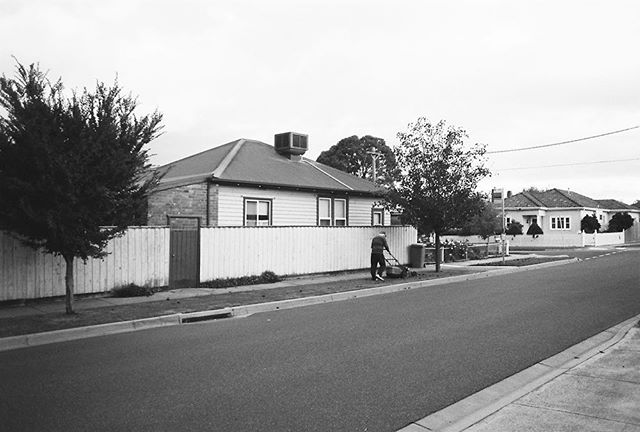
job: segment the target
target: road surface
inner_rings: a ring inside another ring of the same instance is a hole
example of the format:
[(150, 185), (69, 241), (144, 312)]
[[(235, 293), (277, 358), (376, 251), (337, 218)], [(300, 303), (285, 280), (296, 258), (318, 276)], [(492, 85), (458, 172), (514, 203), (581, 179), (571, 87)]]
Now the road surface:
[(640, 248), (624, 250), (573, 264), (348, 301), (261, 314), (243, 318), (156, 329), (49, 345), (0, 353), (0, 430), (7, 431), (301, 431), (394, 431), (637, 314), (640, 314)]

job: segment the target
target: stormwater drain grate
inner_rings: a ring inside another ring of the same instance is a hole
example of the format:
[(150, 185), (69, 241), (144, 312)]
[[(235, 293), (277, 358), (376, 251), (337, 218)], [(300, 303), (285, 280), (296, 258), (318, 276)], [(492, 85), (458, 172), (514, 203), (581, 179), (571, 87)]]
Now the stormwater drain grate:
[(181, 324), (185, 323), (189, 323), (220, 319), (229, 318), (233, 316), (231, 309), (227, 308), (227, 309), (207, 311), (189, 313), (181, 314), (180, 319)]

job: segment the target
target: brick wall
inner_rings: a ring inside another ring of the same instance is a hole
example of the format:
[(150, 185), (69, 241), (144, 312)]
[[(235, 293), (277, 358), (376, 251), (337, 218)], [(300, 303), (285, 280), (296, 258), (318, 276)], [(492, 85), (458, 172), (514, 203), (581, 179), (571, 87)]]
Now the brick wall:
[(172, 216), (195, 216), (199, 217), (202, 225), (206, 225), (206, 203), (207, 183), (203, 183), (181, 186), (170, 189), (157, 191), (150, 195), (148, 209), (148, 225), (167, 225), (167, 215)]

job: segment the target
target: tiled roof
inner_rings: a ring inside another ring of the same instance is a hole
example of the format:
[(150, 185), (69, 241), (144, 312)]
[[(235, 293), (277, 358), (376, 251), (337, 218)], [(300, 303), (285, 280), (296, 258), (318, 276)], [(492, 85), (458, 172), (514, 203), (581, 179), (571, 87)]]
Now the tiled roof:
[(613, 210), (637, 210), (639, 209), (632, 206), (613, 199), (606, 199), (604, 200), (595, 200), (600, 204), (602, 208)]
[(604, 201), (616, 201), (614, 200), (595, 200), (586, 196), (570, 191), (553, 188), (555, 189), (539, 192), (521, 192), (505, 199), (505, 207), (516, 208), (536, 208), (540, 207), (553, 208), (609, 208), (608, 205), (604, 205)]
[(208, 178), (224, 182), (236, 182), (246, 184), (314, 189), (341, 192), (353, 192), (371, 194), (380, 190), (375, 184), (369, 181), (308, 159), (292, 160), (276, 152), (273, 146), (259, 141), (240, 139), (177, 161), (159, 168), (165, 174), (160, 185), (162, 189), (183, 184), (201, 182)]

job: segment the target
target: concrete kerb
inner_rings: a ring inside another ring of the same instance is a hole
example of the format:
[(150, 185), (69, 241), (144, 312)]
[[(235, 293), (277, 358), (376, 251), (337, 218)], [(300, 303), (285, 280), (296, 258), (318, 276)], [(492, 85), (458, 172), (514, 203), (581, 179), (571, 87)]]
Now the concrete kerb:
[(367, 297), (371, 296), (452, 283), (461, 282), (546, 267), (554, 266), (576, 262), (576, 258), (539, 264), (523, 267), (503, 267), (482, 272), (416, 282), (408, 282), (365, 289), (350, 291), (264, 303), (190, 313), (181, 313), (157, 317), (74, 328), (31, 334), (0, 338), (0, 351), (4, 351), (45, 344), (67, 341), (89, 337), (100, 336), (172, 325), (180, 325), (190, 317), (195, 316), (199, 317), (229, 315), (237, 317), (246, 316), (256, 313), (274, 311), (338, 301)]
[(68, 341), (85, 338), (133, 331), (164, 326), (176, 325), (180, 323), (180, 314), (172, 314), (156, 317), (88, 326), (65, 329), (10, 337), (0, 339), (0, 351), (4, 351), (32, 346)]
[(616, 344), (640, 321), (640, 314), (621, 323), (567, 349), (472, 395), (424, 418), (410, 424), (396, 432), (423, 432), (427, 431), (450, 432), (460, 432), (470, 427), (531, 392)]

